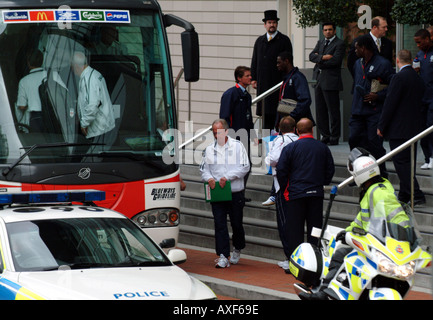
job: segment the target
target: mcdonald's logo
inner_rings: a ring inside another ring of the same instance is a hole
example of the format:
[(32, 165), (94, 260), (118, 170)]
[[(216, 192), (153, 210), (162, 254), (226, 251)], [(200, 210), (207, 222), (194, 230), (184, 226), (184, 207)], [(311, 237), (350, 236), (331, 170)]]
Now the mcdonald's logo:
[(54, 12), (52, 11), (30, 11), (30, 21), (54, 21)]

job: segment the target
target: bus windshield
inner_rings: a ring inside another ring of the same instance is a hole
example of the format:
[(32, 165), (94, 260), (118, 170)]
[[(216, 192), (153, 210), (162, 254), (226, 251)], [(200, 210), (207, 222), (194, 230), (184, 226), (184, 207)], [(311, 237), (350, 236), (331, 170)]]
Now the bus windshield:
[[(161, 22), (157, 12), (128, 11), (128, 21), (100, 22), (81, 9), (81, 21), (62, 24), (57, 22), (8, 22), (5, 17), (0, 24), (0, 83), (0, 114), (0, 163), (9, 164), (18, 162), (22, 164), (88, 162), (99, 162), (108, 157), (110, 162), (122, 161), (126, 159), (161, 159), (169, 139), (165, 130), (176, 127), (167, 53)], [(43, 147), (37, 148), (29, 149), (36, 144)], [(97, 14), (94, 9), (90, 14)]]

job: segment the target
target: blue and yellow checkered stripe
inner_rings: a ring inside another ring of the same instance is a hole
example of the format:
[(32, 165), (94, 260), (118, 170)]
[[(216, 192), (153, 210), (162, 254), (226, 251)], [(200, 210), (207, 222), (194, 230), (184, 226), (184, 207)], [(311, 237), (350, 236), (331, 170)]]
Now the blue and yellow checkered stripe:
[[(361, 294), (367, 284), (368, 284), (369, 279), (367, 275), (371, 273), (368, 270), (369, 266), (361, 259), (365, 259), (365, 256), (360, 256), (358, 252), (354, 252), (346, 256), (345, 262), (345, 266), (347, 274), (349, 278), (349, 282), (351, 285), (352, 293), (357, 295)], [(354, 295), (350, 294), (350, 290), (347, 291), (343, 288), (338, 286), (334, 283), (330, 284), (344, 299), (349, 300), (354, 300)]]
[(5, 278), (0, 278), (0, 300), (38, 300), (43, 299), (37, 295), (16, 283)]
[(347, 274), (349, 275), (350, 280), (349, 280), (352, 285), (352, 290), (357, 293), (360, 294), (363, 290), (367, 284), (369, 279), (367, 277), (369, 273), (368, 267), (358, 255), (352, 255), (354, 254), (348, 256), (346, 267)]
[(295, 263), (296, 262), (299, 266), (303, 267), (305, 265), (304, 260), (304, 255), (301, 246), (298, 246), (294, 253), (293, 253), (291, 257)]

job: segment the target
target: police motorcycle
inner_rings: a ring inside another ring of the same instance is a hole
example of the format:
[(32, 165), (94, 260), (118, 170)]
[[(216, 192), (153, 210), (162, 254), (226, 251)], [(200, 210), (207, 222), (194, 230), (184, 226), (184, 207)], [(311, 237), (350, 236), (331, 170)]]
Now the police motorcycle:
[[(324, 290), (326, 299), (345, 300), (400, 300), (404, 298), (413, 286), (415, 274), (420, 270), (431, 266), (432, 255), (421, 246), (421, 238), (416, 228), (416, 223), (411, 210), (407, 205), (403, 207), (409, 219), (404, 226), (388, 221), (386, 212), (382, 202), (377, 203), (367, 229), (354, 228), (348, 233), (343, 229), (327, 225), (331, 205), (338, 188), (333, 187), (324, 222), (322, 229), (313, 229), (312, 235), (319, 238), (319, 246), (303, 243), (296, 248), (291, 257), (289, 263), (290, 271), (300, 283), (295, 284), (295, 290), (298, 295), (302, 292), (310, 294), (318, 293), (324, 280), (328, 273), (330, 262), (337, 250), (341, 249), (347, 252), (341, 265)], [(372, 174), (368, 170), (365, 174)]]

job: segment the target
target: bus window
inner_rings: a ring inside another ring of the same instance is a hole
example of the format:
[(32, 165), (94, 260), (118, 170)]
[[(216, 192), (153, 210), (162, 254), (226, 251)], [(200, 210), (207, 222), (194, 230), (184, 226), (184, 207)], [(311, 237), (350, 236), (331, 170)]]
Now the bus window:
[[(0, 122), (0, 146), (5, 146), (0, 153), (0, 163), (12, 163), (33, 145), (44, 145), (28, 154), (22, 163), (52, 163), (122, 161), (126, 159), (114, 155), (127, 152), (133, 154), (136, 160), (150, 158), (159, 162), (166, 143), (163, 132), (167, 129), (176, 127), (170, 87), (171, 79), (161, 24), (153, 13), (131, 14), (131, 24), (73, 23), (69, 29), (60, 29), (56, 23), (31, 23), (7, 24), (0, 37), (0, 46), (8, 49), (0, 52), (0, 65), (3, 83), (7, 93), (7, 104), (1, 104), (2, 118)], [(73, 60), (77, 52), (83, 53), (86, 67), (101, 79), (109, 96), (109, 103), (96, 106), (89, 117), (95, 121), (102, 115), (107, 116), (102, 123), (113, 121), (113, 125), (96, 131), (103, 139), (85, 136), (82, 129), (84, 111), (79, 106), (85, 94), (80, 86), (80, 75), (74, 74)], [(30, 59), (39, 55), (41, 59)]]

